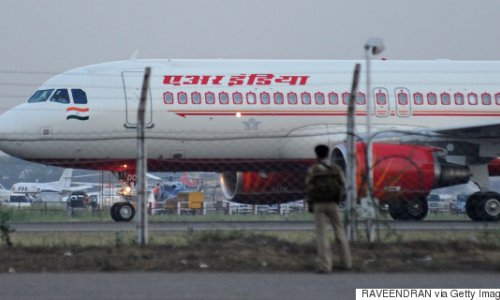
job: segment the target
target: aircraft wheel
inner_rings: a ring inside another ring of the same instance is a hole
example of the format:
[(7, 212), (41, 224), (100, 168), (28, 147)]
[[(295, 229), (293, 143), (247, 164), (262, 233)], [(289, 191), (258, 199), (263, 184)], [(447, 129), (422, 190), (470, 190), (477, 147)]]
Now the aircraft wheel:
[(481, 219), (485, 221), (498, 221), (500, 218), (500, 194), (493, 192), (485, 192), (482, 196), (476, 208), (477, 215), (481, 216)]
[(409, 217), (409, 215), (406, 208), (406, 202), (400, 201), (402, 200), (396, 200), (398, 201), (394, 201), (389, 204), (389, 215), (395, 220), (407, 220)]
[(118, 208), (120, 204), (121, 203), (117, 202), (112, 205), (110, 209), (110, 215), (112, 219), (116, 222), (118, 222), (122, 221), (119, 216), (118, 213)]
[(482, 220), (481, 216), (478, 215), (478, 205), (481, 200), (481, 192), (477, 192), (469, 196), (466, 202), (466, 212), (469, 217), (470, 218), (475, 221), (480, 221)]
[(123, 202), (125, 203), (120, 203), (116, 210), (117, 214), (116, 214), (121, 221), (128, 222), (132, 220), (135, 214), (135, 210), (133, 206), (129, 203), (127, 202)]
[(410, 219), (417, 220), (421, 220), (425, 218), (428, 214), (429, 210), (427, 199), (424, 197), (420, 197), (422, 198), (415, 198), (408, 201), (406, 205), (406, 210)]

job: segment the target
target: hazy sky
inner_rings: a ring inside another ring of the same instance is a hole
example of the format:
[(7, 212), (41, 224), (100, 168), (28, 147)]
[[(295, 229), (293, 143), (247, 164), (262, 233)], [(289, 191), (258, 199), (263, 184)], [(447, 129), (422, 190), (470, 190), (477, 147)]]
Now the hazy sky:
[(139, 49), (139, 58), (260, 58), (283, 59), (363, 59), (363, 45), (368, 37), (377, 36), (385, 40), (386, 50), (382, 55), (389, 59), (435, 59), (500, 60), (499, 0), (365, 0), (338, 1), (334, 0), (175, 0), (130, 1), (126, 0), (0, 0), (0, 112), (27, 99), (39, 85), (53, 74), (84, 65), (116, 60), (128, 59), (135, 50)]

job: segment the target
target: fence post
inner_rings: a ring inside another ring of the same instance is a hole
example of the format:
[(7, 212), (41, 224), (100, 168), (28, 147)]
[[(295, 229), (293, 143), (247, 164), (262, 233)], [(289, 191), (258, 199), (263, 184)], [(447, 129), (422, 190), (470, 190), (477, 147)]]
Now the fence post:
[(356, 158), (355, 135), (356, 137), (355, 128), (355, 122), (354, 118), (355, 112), (355, 102), (357, 94), (357, 90), (360, 68), (360, 63), (356, 64), (353, 76), (353, 81), (348, 105), (347, 140), (348, 161), (346, 167), (346, 209), (344, 214), (346, 226), (345, 230), (346, 230), (348, 240), (356, 240), (357, 225), (355, 204), (357, 199), (356, 176)]
[(147, 95), (149, 87), (149, 82), (151, 71), (151, 67), (146, 67), (142, 87), (138, 111), (137, 134), (137, 163), (136, 167), (137, 187), (137, 209), (138, 207), (136, 225), (137, 243), (142, 246), (146, 245), (148, 241), (148, 230), (147, 211), (146, 184), (147, 162), (145, 142), (145, 112)]

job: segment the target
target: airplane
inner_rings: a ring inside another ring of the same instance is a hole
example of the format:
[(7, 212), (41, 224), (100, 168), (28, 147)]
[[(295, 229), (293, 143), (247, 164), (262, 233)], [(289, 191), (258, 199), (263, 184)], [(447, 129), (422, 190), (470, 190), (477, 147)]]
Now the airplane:
[[(41, 85), (27, 101), (0, 115), (0, 150), (13, 156), (32, 161), (61, 167), (109, 170), (126, 176), (128, 182), (134, 182), (137, 141), (137, 111), (145, 66), (153, 68), (148, 91), (145, 120), (147, 147), (148, 171), (171, 172), (188, 171), (219, 172), (222, 191), (227, 199), (238, 203), (267, 204), (287, 202), (303, 199), (305, 170), (314, 160), (313, 147), (319, 143), (331, 146), (331, 160), (345, 169), (349, 167), (345, 143), (347, 104), (355, 61), (297, 60), (189, 60), (160, 59), (119, 61), (85, 66), (64, 72), (51, 78)], [(383, 204), (388, 204), (390, 215), (395, 219), (421, 220), (428, 215), (427, 197), (430, 190), (474, 181), (480, 190), (467, 199), (467, 215), (475, 221), (498, 221), (500, 213), (500, 194), (490, 190), (489, 177), (500, 175), (499, 142), (500, 120), (500, 61), (401, 61), (381, 60), (372, 62), (372, 98), (367, 100), (366, 91), (361, 88), (356, 98), (356, 131), (358, 135), (355, 173), (360, 196), (366, 180), (366, 129), (367, 101), (373, 106), (371, 131), (377, 138), (373, 146), (373, 195)], [(116, 219), (130, 221), (135, 213), (132, 203), (124, 202), (113, 205), (110, 212)], [(360, 87), (366, 86), (362, 75)]]
[(11, 188), (12, 193), (34, 194), (38, 194), (44, 192), (55, 192), (59, 193), (68, 192), (81, 191), (92, 188), (92, 185), (86, 184), (80, 184), (76, 186), (71, 185), (73, 169), (64, 169), (62, 174), (59, 180), (54, 182), (38, 183), (40, 182), (22, 182), (13, 184)]

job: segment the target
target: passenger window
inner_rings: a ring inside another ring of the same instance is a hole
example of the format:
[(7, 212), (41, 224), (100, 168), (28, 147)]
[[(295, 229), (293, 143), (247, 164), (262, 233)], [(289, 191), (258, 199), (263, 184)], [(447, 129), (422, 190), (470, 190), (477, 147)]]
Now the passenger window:
[(437, 95), (434, 93), (428, 93), (427, 96), (427, 100), (429, 105), (436, 105), (437, 103)]
[(328, 96), (329, 100), (329, 104), (332, 105), (337, 105), (338, 103), (338, 97), (337, 93), (331, 92)]
[(205, 99), (207, 104), (215, 104), (215, 97), (214, 93), (210, 92), (206, 92), (208, 93), (205, 93)]
[(233, 93), (233, 103), (236, 104), (242, 104), (243, 100), (242, 94), (238, 92), (234, 92), (236, 93)]
[(178, 103), (181, 104), (187, 104), (187, 94), (184, 92), (179, 92), (177, 96), (178, 96)]
[(415, 93), (414, 96), (414, 104), (417, 105), (422, 105), (424, 101), (423, 99), (423, 95), (420, 93)]
[(311, 104), (311, 95), (309, 93), (305, 92), (301, 94), (301, 100), (302, 104), (308, 105)]
[(220, 93), (219, 94), (219, 100), (220, 104), (228, 104), (229, 102), (229, 98), (227, 93), (226, 92), (222, 92)]
[(70, 103), (69, 96), (67, 89), (57, 89), (50, 99), (50, 101), (55, 102), (61, 103), (65, 104)]
[(251, 92), (249, 92), (249, 94), (248, 92), (246, 96), (247, 100), (247, 103), (250, 104), (256, 104), (256, 97), (255, 93)]
[(318, 105), (324, 105), (325, 103), (325, 97), (323, 93), (318, 92), (318, 93), (315, 94), (315, 103)]
[(364, 93), (358, 93), (356, 100), (356, 104), (359, 105), (366, 105), (366, 98)]
[(468, 96), (468, 101), (470, 105), (477, 105), (478, 103), (478, 98), (477, 94), (473, 93), (469, 93)]
[(264, 92), (260, 94), (261, 102), (263, 104), (270, 104), (270, 97), (269, 93), (265, 92)]
[(280, 105), (284, 103), (284, 97), (282, 93), (278, 92), (274, 93), (274, 103)]
[(450, 105), (451, 103), (451, 99), (450, 94), (446, 93), (442, 93), (441, 96), (441, 104), (444, 105)]
[(28, 103), (44, 102), (45, 101), (48, 99), (54, 90), (55, 89), (48, 89), (46, 90), (39, 90), (34, 93), (30, 98), (28, 101)]
[(291, 92), (287, 94), (287, 98), (288, 104), (292, 104), (294, 105), (298, 103), (298, 101), (297, 94), (293, 92)]
[(455, 100), (455, 104), (458, 105), (463, 105), (464, 103), (464, 95), (461, 93), (455, 93), (454, 96)]
[(83, 90), (79, 89), (71, 89), (72, 97), (73, 95), (73, 100), (74, 104), (87, 104), (87, 98), (86, 94)]
[(496, 105), (500, 105), (500, 93), (496, 93), (495, 96), (495, 103)]
[(191, 100), (193, 104), (201, 104), (201, 94), (198, 92), (193, 92), (191, 95)]
[(346, 92), (342, 94), (342, 96), (343, 104), (348, 105), (350, 96), (350, 95), (351, 94)]
[(492, 101), (491, 95), (488, 93), (483, 93), (481, 96), (482, 100), (482, 104), (485, 105), (491, 105)]
[(387, 101), (386, 94), (380, 91), (376, 94), (376, 104), (379, 105), (386, 105)]
[(165, 92), (164, 95), (164, 103), (167, 104), (173, 104), (174, 100), (174, 98), (173, 93), (169, 92)]

